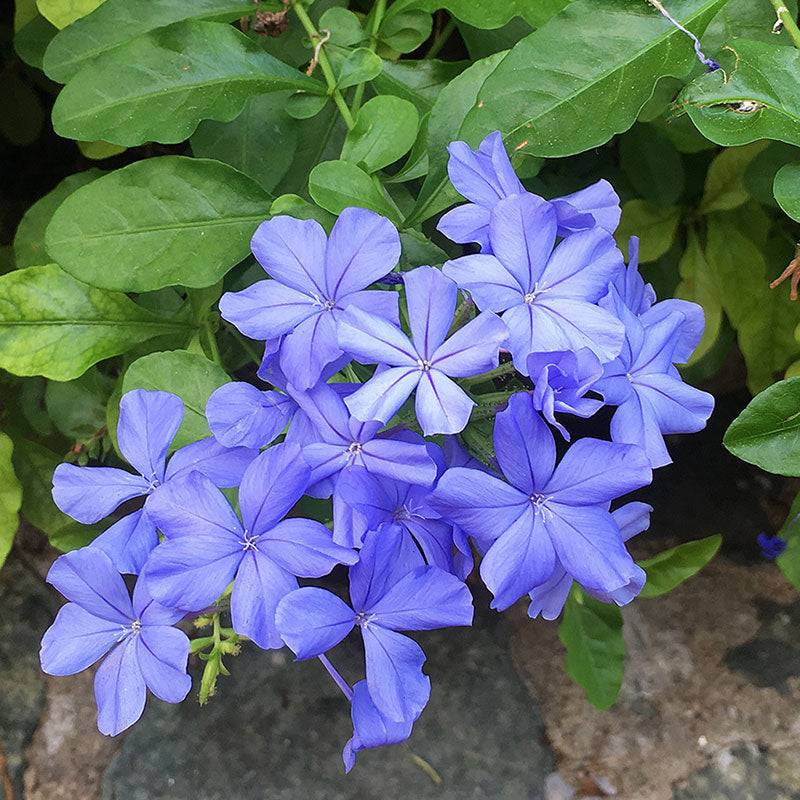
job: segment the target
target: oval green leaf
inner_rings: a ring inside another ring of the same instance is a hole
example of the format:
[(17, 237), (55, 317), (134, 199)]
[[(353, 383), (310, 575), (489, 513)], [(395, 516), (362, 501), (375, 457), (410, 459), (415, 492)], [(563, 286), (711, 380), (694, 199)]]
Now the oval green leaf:
[(61, 267), (78, 279), (95, 287), (124, 291), (150, 291), (174, 284), (197, 288), (213, 285), (232, 267), (248, 255), (250, 238), (258, 225), (267, 217), (271, 198), (257, 183), (233, 168), (217, 161), (176, 156), (167, 156), (139, 161), (106, 175), (71, 194), (56, 211), (46, 231), (46, 248)]
[(309, 192), (313, 200), (325, 210), (338, 215), (345, 207), (358, 206), (372, 210), (387, 217), (398, 225), (399, 221), (397, 212), (384, 195), (382, 191), (364, 171), (354, 164), (341, 160), (323, 162), (314, 167), (309, 177)]
[(176, 144), (191, 135), (201, 120), (210, 119), (227, 122), (239, 115), (250, 96), (285, 89), (300, 89), (317, 94), (326, 93), (323, 85), (270, 55), (232, 26), (207, 21), (186, 21), (144, 34), (102, 54), (82, 68), (59, 94), (53, 109), (53, 125), (58, 135), (79, 140), (101, 140), (130, 147), (150, 141)]
[(252, 0), (192, 0), (188, 2), (176, 2), (172, 0), (106, 0), (96, 10), (66, 28), (54, 37), (44, 55), (43, 68), (48, 77), (60, 83), (65, 83), (75, 75), (81, 67), (100, 54), (147, 32), (187, 19), (229, 21), (251, 14), (254, 9)]
[(0, 366), (17, 376), (42, 375), (51, 379), (64, 381), (76, 378), (92, 365), (103, 359), (122, 353), (146, 340), (160, 335), (189, 336), (191, 326), (161, 318), (145, 310), (123, 294), (94, 288), (77, 281), (55, 264), (25, 268), (0, 276)]
[(790, 217), (796, 221), (800, 221), (800, 162), (783, 165), (777, 173), (774, 180), (773, 188), (775, 198), (783, 211)]
[(726, 75), (722, 70), (700, 76), (687, 86), (676, 99), (675, 109), (685, 111), (702, 134), (715, 143), (726, 146), (746, 144), (766, 137), (800, 146), (800, 51), (794, 48), (737, 38), (730, 43), (736, 54), (737, 66)]
[(349, 53), (341, 69), (337, 83), (340, 90), (375, 79), (381, 72), (383, 65), (382, 59), (372, 51), (366, 48), (359, 48)]
[(380, 95), (371, 99), (360, 109), (354, 127), (347, 133), (341, 155), (342, 159), (360, 165), (367, 173), (373, 173), (395, 162), (411, 149), (416, 139), (419, 126), (419, 114), (413, 103), (390, 95)]
[(13, 449), (12, 440), (6, 435), (0, 432), (0, 566), (1, 568), (11, 548), (19, 522), (19, 511), (22, 500), (22, 488), (15, 474), (11, 458)]
[(794, 377), (774, 384), (757, 395), (731, 424), (725, 434), (723, 443), (728, 450), (741, 459), (776, 474), (796, 476), (800, 475), (800, 377)]
[(156, 390), (170, 392), (180, 397), (184, 404), (185, 414), (180, 428), (170, 448), (175, 449), (212, 435), (205, 416), (205, 408), (208, 398), (215, 389), (231, 380), (222, 368), (199, 354), (181, 350), (152, 353), (133, 362), (124, 375), (122, 387), (123, 394), (134, 389)]
[(684, 543), (661, 553), (652, 558), (638, 562), (647, 574), (647, 580), (638, 597), (651, 598), (666, 594), (694, 575), (713, 558), (719, 549), (722, 539), (720, 535), (714, 535), (703, 539)]
[[(483, 84), (476, 103), (464, 122), (459, 136), (475, 147), (488, 132), (500, 130), (509, 149), (547, 157), (569, 156), (606, 143), (614, 134), (627, 130), (651, 95), (658, 80), (666, 75), (683, 79), (697, 62), (690, 41), (647, 2), (633, 3), (628, 0), (578, 0), (516, 45)], [(672, 0), (669, 5), (673, 17), (699, 35), (726, 0)], [(580, 42), (564, 53), (566, 42)]]

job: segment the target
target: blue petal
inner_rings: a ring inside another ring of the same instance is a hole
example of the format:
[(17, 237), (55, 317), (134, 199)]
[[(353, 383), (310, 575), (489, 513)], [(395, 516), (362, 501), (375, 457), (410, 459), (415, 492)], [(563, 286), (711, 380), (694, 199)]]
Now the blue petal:
[(453, 185), (460, 194), (475, 203), (491, 209), (498, 200), (511, 194), (521, 193), (525, 190), (514, 172), (504, 148), (501, 134), (496, 131), (486, 136), (477, 151), (472, 151), (464, 141), (452, 141), (447, 148), (450, 157), (448, 161), (448, 174)]
[[(597, 225), (610, 233), (614, 232), (618, 226), (621, 215), (620, 200), (612, 186), (607, 180), (602, 179), (583, 189), (555, 200), (554, 205), (563, 200), (579, 212), (591, 214)], [(562, 224), (561, 217), (558, 224)]]
[(345, 638), (354, 626), (354, 612), (347, 604), (331, 592), (315, 587), (306, 587), (289, 593), (279, 602), (275, 616), (276, 625), (284, 642), (296, 655), (299, 660), (315, 657), (329, 650)]
[(637, 377), (634, 387), (641, 397), (646, 398), (655, 413), (660, 430), (663, 434), (696, 432), (703, 429), (714, 407), (714, 400), (713, 396), (683, 382), (680, 378), (666, 374), (654, 375)]
[(455, 281), (461, 289), (468, 291), (479, 308), (485, 311), (501, 312), (523, 302), (524, 289), (512, 274), (494, 255), (474, 254), (447, 261), (443, 267), (443, 273)]
[(326, 252), (326, 270), (327, 298), (336, 299), (365, 288), (391, 271), (398, 262), (401, 254), (401, 246), (398, 232), (389, 220), (364, 208), (348, 207), (341, 212), (330, 234)]
[[(359, 511), (348, 504), (335, 487), (333, 494), (333, 540), (335, 544), (351, 549), (361, 547), (363, 538), (369, 527), (366, 518)], [(342, 471), (339, 476), (340, 478), (354, 467)], [(338, 488), (338, 478), (336, 482)]]
[(357, 390), (346, 398), (345, 402), (351, 414), (360, 420), (377, 420), (386, 423), (394, 416), (415, 389), (423, 374), (416, 366), (414, 367), (393, 367), (377, 373)]
[(358, 560), (358, 554), (352, 549), (339, 546), (333, 542), (331, 531), (320, 522), (298, 517), (284, 520), (259, 537), (256, 543), (258, 550), (281, 567), (294, 575), (301, 577), (320, 577), (327, 574), (338, 564), (355, 564)]
[(46, 580), (69, 600), (95, 616), (122, 625), (127, 625), (134, 617), (130, 596), (123, 579), (108, 556), (101, 550), (91, 547), (84, 548), (61, 555), (50, 568)]
[(274, 280), (262, 280), (238, 292), (226, 292), (218, 302), (222, 318), (233, 324), (244, 335), (257, 340), (270, 341), (289, 333), (304, 321), (320, 312), (321, 306), (314, 298), (308, 294), (286, 286)]
[(336, 490), (342, 500), (364, 515), (370, 527), (375, 530), (382, 523), (392, 521), (394, 511), (396, 507), (396, 493), (393, 489), (394, 482), (374, 476), (363, 467), (353, 467), (343, 472), (337, 483)]
[(302, 292), (312, 292), (323, 297), (325, 289), (325, 256), (327, 237), (321, 225), (314, 220), (302, 220), (287, 216), (278, 216), (264, 222), (258, 228), (251, 239), (251, 248), (256, 258), (267, 273), (281, 283)]
[(92, 524), (109, 515), (124, 501), (146, 494), (150, 491), (150, 483), (139, 475), (135, 475), (120, 469), (105, 467), (79, 467), (72, 464), (62, 463), (54, 470), (52, 495), (56, 506), (74, 519), (85, 524)]
[(293, 396), (303, 413), (308, 417), (318, 436), (313, 440), (338, 445), (349, 445), (352, 439), (350, 432), (350, 415), (344, 401), (330, 384), (320, 383), (310, 389), (302, 392), (294, 392)]
[(223, 488), (238, 486), (247, 467), (258, 455), (258, 448), (240, 446), (234, 447), (225, 446), (212, 436), (192, 443), (177, 450), (170, 459), (166, 472), (166, 480), (179, 479), (194, 471), (206, 476), (216, 486)]
[(643, 313), (641, 319), (643, 326), (648, 327), (668, 314), (678, 312), (684, 316), (684, 321), (681, 327), (673, 356), (676, 363), (682, 364), (687, 362), (698, 345), (702, 337), (705, 327), (705, 316), (702, 306), (692, 302), (675, 298), (671, 298), (657, 303)]
[(456, 284), (439, 270), (428, 266), (422, 266), (405, 273), (403, 277), (405, 287), (409, 323), (415, 347), (422, 360), (430, 360), (434, 352), (444, 341), (453, 321), (458, 291)]
[(174, 395), (166, 392), (137, 389), (126, 393), (120, 400), (120, 413), (117, 429), (117, 437), (120, 450), (127, 461), (149, 481), (163, 481), (165, 458), (170, 445), (184, 417), (184, 408), (182, 400)]
[(190, 646), (190, 641), (184, 632), (171, 626), (144, 626), (136, 640), (138, 664), (147, 687), (160, 699), (166, 702), (175, 703), (181, 702), (187, 695), (191, 687), (191, 678), (186, 672)]
[(415, 720), (426, 705), (430, 695), (430, 680), (421, 670), (426, 659), (425, 654), (416, 642), (406, 636), (379, 626), (367, 624), (361, 628), (364, 642), (366, 665), (366, 679), (370, 694), (378, 710), (390, 719), (397, 722)]
[(134, 512), (116, 522), (91, 542), (91, 546), (104, 551), (111, 559), (116, 569), (123, 574), (138, 575), (150, 554), (159, 541), (155, 525), (143, 509)]
[(40, 659), (42, 670), (47, 674), (60, 676), (71, 675), (86, 669), (112, 648), (120, 639), (124, 632), (121, 625), (93, 615), (73, 603), (67, 603), (59, 611), (54, 622), (45, 632), (42, 638), (40, 650)]
[(381, 290), (367, 290), (351, 293), (340, 299), (339, 305), (344, 310), (357, 308), (364, 312), (385, 319), (395, 326), (400, 327), (399, 312), (399, 293), (395, 291)]
[(416, 415), (425, 436), (440, 434), (455, 434), (461, 432), (466, 426), (475, 403), (460, 386), (438, 369), (432, 369), (422, 375), (418, 386), (415, 401), (415, 409)]
[(458, 525), (469, 535), (482, 539), (496, 539), (512, 525), (529, 505), (529, 496), (494, 476), (478, 470), (464, 467), (449, 468), (440, 479), (429, 500), (431, 506), (445, 518)]
[(147, 501), (147, 513), (167, 538), (192, 537), (199, 535), (213, 537), (236, 542), (242, 537), (242, 529), (238, 518), (223, 494), (207, 477), (192, 471), (185, 478), (172, 480), (160, 487)]
[(309, 483), (311, 469), (303, 458), (302, 451), (298, 444), (282, 443), (269, 448), (250, 464), (242, 479), (239, 491), (239, 504), (244, 526), (251, 536), (258, 536), (274, 527), (302, 497)]
[(290, 383), (300, 390), (311, 388), (320, 380), (326, 367), (342, 355), (342, 351), (337, 344), (337, 328), (332, 312), (322, 312), (302, 322), (288, 335), (284, 338), (281, 348), (280, 365)]
[(423, 444), (417, 444), (389, 438), (375, 438), (362, 445), (362, 463), (372, 473), (408, 483), (431, 486), (437, 477), (437, 465)]
[(547, 620), (554, 620), (559, 616), (565, 604), (573, 583), (572, 576), (568, 574), (557, 559), (553, 573), (547, 580), (533, 589), (529, 592), (530, 602), (527, 614), (531, 618), (535, 618), (540, 615)]
[(115, 648), (96, 671), (94, 687), (98, 710), (97, 725), (101, 733), (114, 737), (131, 726), (139, 719), (144, 709), (146, 697), (146, 685), (137, 661), (136, 638), (130, 637)]
[(529, 495), (536, 491), (541, 491), (553, 474), (556, 454), (554, 438), (546, 424), (534, 410), (527, 394), (520, 392), (511, 396), (507, 408), (495, 416), (494, 437), (495, 454), (501, 470), (508, 481), (522, 492)]
[(284, 645), (275, 623), (275, 614), (279, 601), (298, 588), (296, 578), (258, 551), (250, 551), (244, 557), (237, 573), (231, 598), (231, 612), (234, 631), (248, 637), (263, 649), (278, 649)]
[(365, 364), (376, 363), (398, 366), (409, 366), (416, 367), (419, 359), (416, 349), (409, 339), (401, 330), (382, 318), (366, 313), (353, 305), (339, 316), (337, 331), (340, 348), (360, 362)]
[(624, 542), (628, 540), (634, 536), (648, 529), (650, 524), (650, 515), (653, 510), (652, 506), (642, 502), (630, 502), (616, 509), (612, 512), (612, 516), (619, 529)]
[(506, 609), (536, 586), (542, 583), (552, 574), (555, 563), (555, 552), (541, 513), (535, 513), (529, 505), (520, 517), (494, 542), (486, 553), (480, 567), (481, 578), (495, 597), (490, 607), (500, 610)]
[(374, 624), (394, 630), (426, 630), (454, 626), (468, 626), (472, 624), (473, 616), (472, 597), (467, 585), (450, 573), (434, 566), (423, 566), (412, 571), (399, 580), (375, 603), (367, 610), (375, 615)]
[(644, 449), (653, 469), (672, 463), (660, 430), (656, 413), (648, 401), (634, 391), (626, 400), (619, 405), (612, 418), (610, 426), (611, 437), (614, 442), (634, 444)]
[(497, 367), (499, 349), (508, 338), (508, 329), (499, 317), (490, 312), (483, 312), (457, 331), (437, 349), (430, 359), (434, 367), (452, 377), (463, 377), (477, 375)]
[(440, 219), (435, 228), (451, 241), (462, 244), (474, 242), (480, 245), (483, 251), (489, 244), (489, 230), (490, 212), (488, 208), (475, 204), (467, 203), (456, 207), (445, 213)]

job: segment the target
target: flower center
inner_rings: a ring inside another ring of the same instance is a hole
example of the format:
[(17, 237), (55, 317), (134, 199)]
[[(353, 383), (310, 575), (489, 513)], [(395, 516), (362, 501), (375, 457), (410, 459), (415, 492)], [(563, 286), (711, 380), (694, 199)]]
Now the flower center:
[(245, 530), (243, 539), (239, 540), (240, 545), (241, 543), (243, 551), (253, 551), (257, 549), (256, 544), (256, 537), (249, 533), (249, 531)]
[(405, 520), (410, 519), (412, 515), (408, 508), (404, 504), (395, 509), (392, 515), (394, 520)]
[(540, 493), (534, 493), (529, 497), (529, 501), (533, 506), (535, 514), (541, 513), (543, 517), (547, 514), (552, 514), (552, 511), (547, 506), (548, 496)]
[(527, 292), (523, 297), (524, 302), (529, 305), (533, 304), (537, 296), (535, 292)]
[(630, 372), (629, 371), (626, 375), (627, 379), (632, 383), (634, 382), (634, 378)]
[(130, 627), (133, 634), (136, 635), (140, 633), (142, 628), (142, 624), (140, 620), (137, 619), (132, 622)]
[(370, 621), (374, 618), (375, 614), (365, 611), (356, 611), (354, 618), (354, 623), (358, 626), (362, 627), (366, 627)]
[(418, 359), (417, 362), (418, 370), (422, 372), (429, 372), (433, 364), (429, 360)]
[(348, 447), (345, 451), (348, 463), (351, 463), (357, 459), (361, 455), (363, 448), (362, 444), (357, 441), (352, 441)]
[(313, 296), (316, 303), (324, 311), (329, 311), (333, 310), (336, 306), (336, 301), (333, 299), (329, 299), (323, 296), (319, 296), (315, 294)]

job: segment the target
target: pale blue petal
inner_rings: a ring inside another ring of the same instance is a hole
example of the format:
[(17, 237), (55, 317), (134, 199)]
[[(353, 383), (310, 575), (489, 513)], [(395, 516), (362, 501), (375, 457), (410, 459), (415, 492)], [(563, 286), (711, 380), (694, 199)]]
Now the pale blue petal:
[(394, 416), (415, 389), (423, 374), (415, 365), (414, 367), (394, 367), (375, 374), (360, 388), (346, 398), (345, 403), (352, 415), (361, 420), (377, 420), (386, 423)]
[(322, 377), (325, 367), (341, 357), (342, 351), (337, 344), (337, 327), (332, 312), (322, 312), (300, 323), (293, 331), (285, 337), (281, 346), (280, 365), (290, 383), (298, 389), (305, 390), (315, 385)]
[(435, 368), (423, 374), (418, 386), (415, 401), (415, 409), (416, 415), (425, 436), (440, 434), (455, 434), (461, 432), (466, 426), (475, 403), (458, 384), (453, 381), (444, 373)]
[(220, 298), (219, 307), (222, 318), (233, 324), (242, 334), (254, 339), (264, 341), (273, 340), (288, 333), (305, 320), (320, 313), (321, 305), (310, 295), (288, 287), (274, 280), (262, 280), (238, 292), (227, 292)]
[(354, 612), (345, 602), (331, 592), (315, 587), (306, 587), (289, 593), (279, 602), (275, 616), (276, 625), (284, 642), (295, 654), (299, 660), (315, 657), (331, 649), (346, 637), (354, 626)]
[(173, 627), (150, 625), (143, 627), (136, 641), (138, 664), (147, 687), (161, 700), (171, 703), (179, 703), (185, 698), (191, 688), (191, 678), (186, 672), (190, 646), (190, 640), (184, 632)]
[(376, 438), (362, 444), (362, 464), (372, 473), (396, 480), (430, 487), (437, 477), (437, 466), (424, 445), (387, 438)]
[(525, 292), (516, 279), (494, 255), (474, 254), (447, 261), (443, 267), (443, 273), (456, 282), (461, 289), (469, 292), (478, 307), (485, 311), (501, 312), (521, 303)]
[(452, 241), (461, 244), (473, 242), (478, 243), (483, 248), (488, 245), (489, 235), (490, 210), (485, 207), (471, 203), (466, 203), (452, 209), (443, 215), (436, 226), (438, 231)]
[(354, 306), (340, 315), (337, 329), (339, 347), (361, 363), (378, 363), (396, 366), (417, 366), (418, 356), (414, 346), (401, 330), (385, 320), (365, 312)]
[(111, 559), (116, 569), (123, 574), (139, 574), (151, 552), (159, 542), (156, 526), (143, 509), (134, 512), (117, 521), (92, 541), (90, 546), (104, 551)]
[(115, 648), (99, 667), (95, 675), (94, 688), (98, 711), (97, 724), (101, 733), (110, 736), (115, 736), (131, 726), (139, 719), (144, 709), (146, 697), (146, 685), (138, 664), (135, 638), (131, 637)]
[(86, 669), (112, 648), (120, 639), (124, 632), (122, 625), (95, 616), (73, 603), (67, 603), (59, 611), (54, 622), (45, 632), (42, 638), (40, 650), (40, 661), (42, 669), (47, 674), (60, 676), (71, 675)]
[(433, 353), (430, 359), (433, 366), (447, 375), (455, 377), (463, 377), (477, 375), (497, 367), (499, 356), (499, 349), (508, 339), (508, 329), (501, 319), (491, 312), (483, 312), (459, 329)]
[(541, 615), (543, 619), (554, 620), (560, 615), (571, 589), (573, 582), (572, 576), (568, 574), (557, 559), (552, 575), (546, 581), (532, 589), (529, 593), (530, 602), (527, 614), (531, 618), (535, 618)]
[(415, 348), (422, 360), (430, 360), (434, 352), (444, 341), (453, 321), (458, 291), (456, 284), (439, 270), (429, 266), (422, 266), (403, 274), (409, 322)]
[(171, 457), (166, 471), (166, 480), (180, 479), (192, 472), (197, 472), (205, 476), (217, 487), (226, 488), (238, 486), (247, 467), (258, 455), (258, 447), (226, 446), (212, 436), (179, 448)]

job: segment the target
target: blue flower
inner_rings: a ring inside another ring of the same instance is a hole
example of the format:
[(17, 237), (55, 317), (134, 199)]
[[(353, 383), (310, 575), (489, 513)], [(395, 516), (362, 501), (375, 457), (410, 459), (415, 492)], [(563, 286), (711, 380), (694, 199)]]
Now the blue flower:
[(95, 693), (98, 709), (98, 727), (103, 734), (115, 736), (138, 720), (144, 709), (147, 688), (164, 701), (174, 703), (182, 702), (191, 687), (191, 679), (186, 673), (190, 644), (188, 636), (172, 626), (184, 616), (184, 612), (166, 608), (154, 602), (141, 579), (136, 583), (132, 601), (122, 578), (107, 555), (99, 549), (88, 547), (60, 556), (49, 571), (47, 580), (71, 601), (62, 607), (53, 623), (43, 636), (40, 653), (42, 670), (51, 675), (71, 675), (86, 669), (110, 651), (95, 674)]
[(571, 235), (554, 248), (557, 234), (557, 216), (551, 205), (532, 195), (516, 195), (498, 202), (491, 214), (490, 237), (494, 254), (474, 254), (448, 261), (442, 271), (471, 295), (479, 308), (500, 313), (509, 330), (509, 346), (516, 370), (527, 375), (527, 357), (533, 352), (575, 350), (588, 346), (604, 363), (619, 355), (624, 337), (624, 326), (610, 313), (595, 304), (607, 292), (609, 283), (622, 267), (622, 256), (610, 234), (597, 227)]
[[(672, 463), (663, 438), (663, 434), (696, 432), (703, 429), (714, 407), (714, 397), (683, 382), (673, 364), (676, 348), (684, 341), (683, 334), (686, 318), (681, 312), (673, 310), (662, 317), (645, 325), (646, 314), (638, 317), (625, 305), (613, 285), (603, 304), (615, 313), (625, 326), (626, 339), (619, 357), (604, 366), (604, 377), (593, 387), (604, 395), (605, 403), (618, 406), (611, 421), (611, 439), (616, 442), (636, 444), (644, 449), (654, 468)], [(647, 314), (662, 304), (656, 304)]]
[(528, 356), (527, 365), (528, 373), (535, 386), (531, 396), (533, 407), (542, 414), (547, 421), (558, 429), (566, 441), (570, 441), (569, 432), (555, 419), (555, 412), (568, 413), (584, 418), (592, 416), (604, 404), (599, 400), (585, 397), (586, 392), (603, 376), (603, 368), (596, 356), (587, 348), (582, 348), (574, 352), (570, 351), (535, 353)]
[(764, 558), (773, 559), (777, 557), (783, 553), (787, 546), (787, 541), (778, 535), (770, 536), (765, 533), (760, 533), (757, 538), (757, 542), (761, 549), (761, 553)]
[(491, 541), (481, 564), (480, 575), (494, 596), (492, 607), (502, 610), (552, 577), (558, 560), (573, 578), (589, 589), (609, 594), (644, 576), (626, 551), (619, 529), (608, 509), (611, 500), (650, 482), (653, 473), (642, 449), (588, 438), (575, 441), (556, 467), (554, 438), (546, 424), (532, 408), (529, 398), (522, 392), (512, 396), (507, 409), (496, 416), (494, 432), (495, 454), (507, 482), (479, 470), (461, 467), (449, 468), (439, 481), (429, 501), (435, 509), (480, 541)]
[(397, 265), (401, 250), (398, 232), (387, 219), (363, 208), (347, 208), (342, 211), (328, 239), (322, 227), (315, 220), (300, 220), (286, 216), (275, 217), (261, 224), (252, 238), (252, 251), (271, 279), (259, 282), (240, 292), (224, 294), (220, 301), (220, 314), (244, 334), (254, 339), (267, 341), (267, 356), (279, 354), (280, 367), (290, 383), (302, 390), (317, 384), (325, 367), (343, 355), (337, 343), (337, 326), (344, 308), (355, 307), (398, 323), (398, 294), (393, 291), (362, 291)]
[(360, 362), (390, 365), (394, 368), (378, 372), (363, 386), (346, 399), (347, 406), (356, 417), (364, 420), (375, 419), (387, 423), (416, 388), (416, 414), (425, 435), (458, 433), (465, 427), (475, 402), (449, 377), (475, 376), (497, 366), (499, 349), (509, 335), (502, 322), (492, 313), (482, 313), (446, 339), (452, 323), (458, 292), (454, 282), (432, 267), (424, 266), (404, 274), (409, 321), (413, 342), (399, 329), (374, 316), (352, 309), (344, 315), (339, 327), (339, 346)]
[[(458, 192), (472, 202), (456, 207), (441, 217), (437, 229), (454, 242), (461, 243), (477, 242), (484, 253), (492, 253), (489, 230), (490, 214), (499, 201), (514, 195), (528, 194), (515, 174), (504, 148), (501, 134), (496, 131), (486, 136), (476, 151), (471, 150), (464, 141), (454, 141), (449, 146), (448, 172), (452, 183)], [(549, 201), (557, 217), (559, 237), (598, 226), (611, 233), (617, 228), (621, 214), (619, 198), (608, 181), (601, 180), (583, 190)]]
[[(553, 573), (546, 581), (529, 592), (530, 602), (528, 612), (529, 617), (534, 618), (540, 615), (546, 620), (554, 620), (560, 615), (573, 584), (573, 579), (557, 558)], [(627, 541), (635, 535), (649, 528), (652, 507), (642, 502), (630, 502), (612, 512), (612, 516), (619, 530), (623, 541)], [(645, 582), (645, 573), (638, 573), (631, 578), (629, 583), (608, 593), (585, 587), (586, 591), (597, 599), (609, 603), (613, 602), (621, 606), (631, 601), (641, 590)]]
[(200, 611), (213, 603), (233, 580), (231, 611), (234, 630), (266, 649), (280, 647), (282, 642), (274, 626), (274, 611), (280, 599), (298, 586), (296, 576), (317, 577), (327, 574), (337, 563), (352, 564), (359, 558), (354, 551), (334, 544), (329, 530), (319, 522), (297, 517), (282, 519), (304, 493), (311, 473), (298, 445), (285, 443), (271, 447), (250, 464), (242, 478), (239, 495), (242, 523), (222, 493), (205, 477), (195, 472), (183, 480), (170, 483), (152, 500), (151, 516), (167, 539), (151, 554), (142, 575), (154, 597), (167, 606)]
[(284, 641), (300, 660), (323, 654), (344, 639), (355, 626), (359, 628), (364, 642), (366, 662), (366, 679), (370, 697), (381, 714), (393, 722), (413, 722), (419, 715), (430, 697), (430, 680), (421, 670), (426, 657), (417, 643), (397, 631), (424, 630), (452, 626), (471, 625), (473, 616), (472, 599), (467, 586), (453, 575), (433, 566), (418, 567), (408, 572), (409, 565), (401, 556), (402, 543), (399, 529), (388, 525), (383, 531), (367, 533), (358, 564), (350, 568), (350, 595), (352, 607), (330, 592), (316, 587), (305, 587), (289, 594), (278, 604), (276, 622)]
[(60, 464), (54, 472), (52, 493), (55, 504), (65, 513), (83, 524), (94, 523), (107, 516), (125, 501), (143, 495), (148, 496), (143, 507), (114, 523), (91, 544), (105, 551), (121, 573), (138, 574), (158, 540), (156, 529), (148, 513), (153, 498), (167, 483), (183, 477), (194, 471), (202, 473), (218, 487), (232, 487), (237, 485), (246, 467), (257, 456), (257, 451), (246, 447), (226, 448), (213, 437), (198, 441), (179, 449), (165, 466), (167, 452), (184, 416), (183, 402), (177, 396), (164, 392), (139, 390), (127, 392), (121, 399), (117, 435), (120, 452), (140, 474), (136, 475), (120, 469), (107, 467), (80, 467), (70, 464)]

